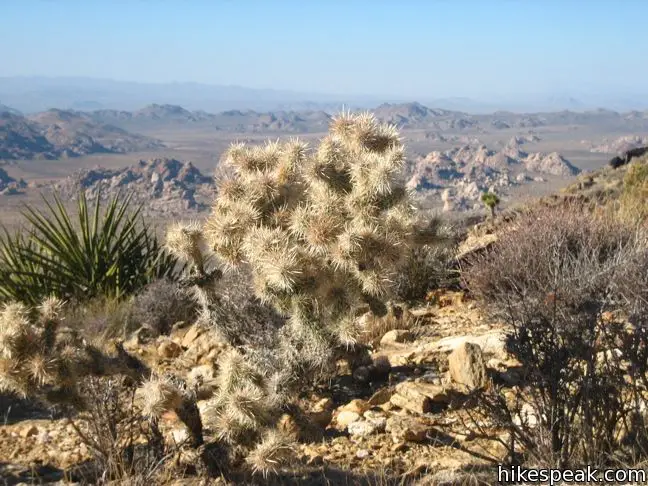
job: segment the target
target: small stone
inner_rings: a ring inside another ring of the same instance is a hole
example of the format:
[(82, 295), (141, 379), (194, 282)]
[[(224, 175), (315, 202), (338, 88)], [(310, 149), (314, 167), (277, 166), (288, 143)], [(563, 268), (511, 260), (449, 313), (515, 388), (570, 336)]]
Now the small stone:
[(21, 437), (26, 438), (38, 435), (39, 434), (39, 430), (37, 426), (33, 425), (25, 428), (21, 430), (20, 435)]
[(359, 459), (364, 459), (368, 457), (369, 457), (370, 453), (368, 450), (364, 449), (361, 449), (356, 452), (356, 457)]
[(359, 399), (353, 399), (352, 401), (340, 408), (340, 410), (354, 412), (358, 414), (362, 414), (370, 408), (368, 404), (365, 400)]
[(176, 445), (177, 444), (181, 444), (185, 442), (190, 437), (185, 427), (181, 428), (175, 429), (171, 432), (171, 435)]
[(189, 348), (192, 343), (197, 339), (201, 332), (201, 331), (198, 327), (194, 325), (186, 332), (182, 340), (181, 344), (183, 348)]
[(487, 382), (486, 368), (481, 348), (475, 343), (465, 342), (456, 348), (448, 357), (449, 370), (449, 374), (453, 382), (467, 387), (472, 390), (484, 387)]
[(387, 420), (386, 429), (387, 432), (391, 433), (394, 443), (399, 443), (403, 441), (414, 442), (424, 442), (427, 438), (429, 428), (424, 424), (413, 418), (406, 417), (392, 416)]
[(432, 402), (429, 397), (422, 394), (410, 395), (407, 396), (397, 393), (391, 396), (390, 401), (391, 404), (403, 409), (420, 414), (428, 413), (432, 411)]
[(413, 340), (413, 336), (411, 332), (407, 330), (401, 329), (393, 329), (384, 334), (380, 342), (381, 345), (387, 345), (396, 343), (400, 343), (409, 342)]
[(347, 430), (349, 435), (357, 437), (368, 437), (376, 432), (376, 427), (371, 423), (367, 421), (363, 420), (359, 420), (348, 424)]
[(397, 442), (391, 447), (391, 451), (394, 452), (402, 452), (406, 450), (407, 450), (408, 446), (406, 442)]
[(356, 412), (347, 410), (343, 410), (337, 415), (336, 419), (336, 423), (339, 427), (347, 429), (348, 425), (361, 419), (361, 415)]
[(384, 388), (377, 391), (371, 396), (367, 402), (371, 406), (376, 406), (381, 405), (389, 401), (394, 392), (388, 388)]

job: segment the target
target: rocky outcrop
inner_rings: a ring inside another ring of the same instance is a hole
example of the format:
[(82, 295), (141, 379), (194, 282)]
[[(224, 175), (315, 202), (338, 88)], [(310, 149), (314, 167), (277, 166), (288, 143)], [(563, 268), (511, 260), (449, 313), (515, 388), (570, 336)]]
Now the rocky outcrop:
[(604, 139), (600, 144), (592, 145), (589, 152), (598, 153), (616, 154), (621, 155), (633, 149), (641, 147), (648, 146), (648, 137), (635, 135), (626, 135), (613, 140)]
[(527, 153), (521, 149), (521, 144), (539, 140), (535, 136), (528, 137), (514, 137), (500, 150), (493, 150), (483, 144), (473, 145), (465, 145), (445, 151), (433, 151), (409, 164), (407, 187), (417, 192), (420, 197), (424, 198), (431, 195), (440, 195), (444, 205), (444, 211), (456, 211), (480, 209), (484, 206), (480, 199), (483, 192), (494, 192), (501, 196), (513, 186), (545, 181), (542, 175), (569, 177), (581, 172), (558, 153)]
[(88, 198), (93, 198), (100, 194), (104, 199), (126, 188), (136, 201), (146, 202), (145, 211), (164, 213), (180, 213), (188, 210), (199, 211), (205, 209), (206, 205), (195, 198), (202, 194), (206, 200), (215, 190), (213, 179), (204, 175), (190, 162), (182, 162), (175, 159), (160, 158), (148, 160), (141, 160), (134, 166), (116, 170), (111, 170), (100, 167), (82, 170), (56, 184), (55, 188), (61, 193), (73, 199), (82, 189)]
[(17, 180), (9, 176), (4, 169), (0, 168), (0, 195), (11, 195), (18, 194), (27, 187), (27, 183), (23, 179)]
[(541, 153), (530, 154), (524, 162), (526, 169), (533, 172), (544, 174), (567, 177), (578, 174), (580, 170), (574, 166), (557, 152), (547, 154)]

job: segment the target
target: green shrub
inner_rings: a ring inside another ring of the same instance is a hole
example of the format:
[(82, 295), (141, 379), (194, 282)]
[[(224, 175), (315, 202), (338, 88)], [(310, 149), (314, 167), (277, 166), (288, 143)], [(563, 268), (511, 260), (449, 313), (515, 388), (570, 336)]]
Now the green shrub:
[(111, 198), (106, 207), (101, 209), (99, 194), (94, 202), (94, 208), (90, 209), (84, 193), (80, 193), (75, 215), (69, 214), (59, 196), (55, 194), (53, 203), (45, 198), (45, 212), (29, 205), (23, 214), (29, 226), (24, 230), (12, 236), (5, 230), (5, 237), (0, 239), (0, 301), (15, 300), (34, 306), (46, 296), (54, 295), (65, 299), (86, 300), (100, 295), (119, 299), (136, 291), (148, 283), (158, 278), (175, 275), (177, 260), (165, 252), (152, 229), (141, 221), (139, 216), (141, 207), (131, 211), (130, 196), (122, 200), (119, 195)]

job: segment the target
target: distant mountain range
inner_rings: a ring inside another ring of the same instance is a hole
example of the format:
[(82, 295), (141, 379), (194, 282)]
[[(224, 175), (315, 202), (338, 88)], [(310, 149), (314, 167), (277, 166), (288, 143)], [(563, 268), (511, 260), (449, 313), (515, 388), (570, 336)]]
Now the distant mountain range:
[[(303, 110), (339, 111), (343, 105), (352, 108), (373, 108), (385, 102), (400, 103), (407, 101), (400, 96), (340, 95), (253, 88), (192, 83), (141, 83), (77, 77), (1, 77), (0, 82), (0, 102), (26, 113), (38, 112), (55, 107), (66, 109), (89, 111), (108, 109), (132, 111), (151, 103), (179, 105), (189, 110), (200, 110), (215, 112), (230, 110), (284, 111)], [(521, 112), (570, 110), (581, 111), (603, 107), (620, 111), (641, 110), (648, 109), (648, 96), (644, 93), (625, 95), (603, 95), (581, 93), (577, 95), (559, 94), (522, 95), (476, 99), (461, 97), (436, 98), (432, 97), (418, 97), (424, 105), (450, 110), (484, 114), (502, 110)]]
[(140, 135), (131, 133), (115, 126), (94, 121), (89, 115), (79, 112), (54, 109), (28, 116), (17, 114), (10, 110), (0, 108), (0, 159), (10, 160), (38, 158), (47, 159), (55, 159), (63, 157), (72, 157), (95, 153), (122, 153), (161, 148), (165, 146), (160, 141)]
[[(88, 111), (53, 109), (24, 116), (12, 108), (0, 106), (0, 159), (47, 158), (71, 157), (95, 153), (122, 153), (163, 148), (164, 143), (137, 133), (161, 127), (185, 126), (232, 133), (288, 134), (319, 133), (326, 131), (333, 115), (323, 110), (280, 110), (274, 111), (228, 110), (213, 114), (202, 110), (191, 111), (178, 105), (153, 104), (134, 111), (101, 109)], [(396, 104), (382, 103), (372, 110), (378, 118), (405, 130), (412, 129), (423, 130), (425, 139), (451, 141), (447, 136), (475, 138), (482, 134), (509, 130), (528, 133), (539, 127), (550, 126), (595, 126), (609, 132), (629, 132), (648, 131), (648, 111), (635, 111), (624, 113), (609, 110), (548, 112), (544, 113), (517, 113), (501, 111), (486, 115), (432, 108), (415, 102)]]

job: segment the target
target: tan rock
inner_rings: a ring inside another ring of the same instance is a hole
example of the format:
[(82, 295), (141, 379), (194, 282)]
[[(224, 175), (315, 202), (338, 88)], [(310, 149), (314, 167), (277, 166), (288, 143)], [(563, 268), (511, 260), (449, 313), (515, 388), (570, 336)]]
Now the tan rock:
[(338, 413), (335, 419), (336, 424), (339, 428), (346, 429), (348, 425), (361, 419), (361, 415), (356, 412), (347, 410), (343, 410)]
[(201, 329), (195, 325), (188, 329), (183, 338), (181, 344), (183, 348), (189, 348), (191, 345), (198, 337), (201, 333)]
[(450, 397), (448, 391), (441, 385), (425, 382), (417, 382), (407, 381), (401, 383), (396, 386), (395, 391), (399, 394), (407, 397), (411, 396), (417, 399), (419, 395), (423, 395), (429, 398), (434, 403), (450, 403)]
[(39, 430), (37, 426), (33, 425), (32, 426), (28, 426), (24, 428), (20, 431), (20, 435), (22, 438), (26, 438), (34, 436), (36, 436), (39, 434)]
[(354, 412), (361, 415), (371, 407), (365, 400), (359, 399), (353, 399), (352, 401), (342, 407), (338, 410), (349, 411)]
[(481, 348), (477, 344), (465, 342), (451, 353), (448, 358), (449, 370), (449, 374), (453, 382), (471, 389), (483, 388), (487, 382), (486, 368)]
[(432, 411), (432, 401), (425, 395), (418, 393), (412, 394), (407, 396), (396, 393), (390, 397), (390, 403), (395, 406), (419, 414), (428, 413)]
[(374, 393), (367, 402), (370, 407), (381, 405), (389, 401), (394, 392), (389, 388), (382, 388)]
[(404, 442), (422, 442), (426, 440), (428, 435), (429, 427), (425, 424), (413, 417), (393, 416), (387, 419), (385, 430), (391, 434), (394, 443), (397, 444)]
[(400, 343), (409, 342), (413, 340), (413, 334), (409, 330), (401, 329), (393, 329), (384, 334), (380, 342), (381, 345), (387, 345), (396, 343)]
[(434, 403), (443, 404), (447, 403), (451, 400), (443, 386), (422, 382), (404, 382), (397, 385), (394, 393), (390, 398), (390, 402), (396, 406), (419, 414), (432, 412)]

